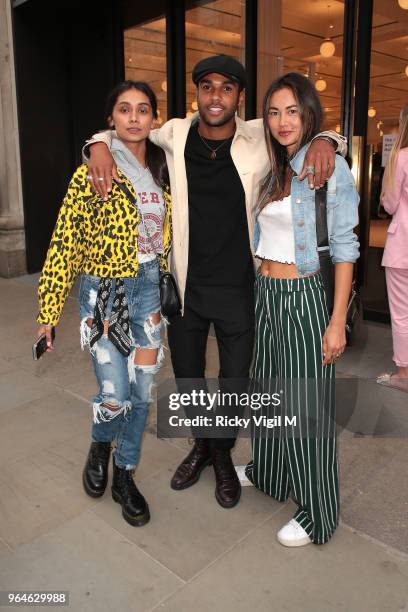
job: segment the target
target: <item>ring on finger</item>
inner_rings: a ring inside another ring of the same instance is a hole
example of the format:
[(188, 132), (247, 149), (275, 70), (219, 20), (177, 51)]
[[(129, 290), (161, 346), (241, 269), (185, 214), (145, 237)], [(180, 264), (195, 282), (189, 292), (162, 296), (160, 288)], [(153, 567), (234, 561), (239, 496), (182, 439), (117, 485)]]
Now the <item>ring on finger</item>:
[(315, 167), (313, 166), (306, 166), (305, 170), (306, 174), (314, 174), (315, 172)]
[(103, 181), (105, 180), (104, 177), (98, 177), (98, 181), (104, 182)]

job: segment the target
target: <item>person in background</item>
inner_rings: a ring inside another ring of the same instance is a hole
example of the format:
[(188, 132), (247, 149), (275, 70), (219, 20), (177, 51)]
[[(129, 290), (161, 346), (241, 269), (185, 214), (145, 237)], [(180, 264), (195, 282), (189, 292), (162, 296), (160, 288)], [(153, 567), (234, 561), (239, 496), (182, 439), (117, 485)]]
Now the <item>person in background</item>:
[(395, 386), (408, 390), (408, 105), (401, 110), (398, 136), (391, 151), (384, 175), (381, 199), (383, 207), (392, 217), (388, 230), (382, 263), (385, 268), (387, 289), (391, 316), (393, 347), (393, 357), (396, 367), (396, 372), (381, 374), (377, 379), (377, 383), (391, 386)]
[[(141, 526), (148, 522), (150, 517), (148, 504), (134, 483), (133, 474), (140, 458), (141, 442), (149, 407), (151, 387), (163, 357), (159, 287), (159, 267), (166, 269), (166, 260), (171, 244), (171, 208), (166, 161), (163, 150), (146, 140), (157, 116), (157, 100), (151, 88), (145, 82), (125, 81), (116, 86), (108, 97), (106, 115), (108, 125), (116, 130), (112, 143), (112, 153), (117, 164), (120, 181), (113, 184), (109, 200), (105, 202), (90, 187), (87, 165), (82, 165), (74, 173), (60, 211), (39, 282), (39, 335), (46, 334), (48, 350), (52, 350), (51, 327), (58, 324), (65, 301), (76, 277), (82, 273), (79, 298), (81, 345), (89, 347), (99, 390), (93, 401), (92, 441), (83, 473), (83, 486), (89, 497), (98, 498), (104, 494), (107, 484), (109, 462), (112, 442), (116, 441), (113, 463), (112, 498), (121, 505), (123, 518), (132, 526)], [(146, 231), (144, 217), (149, 219), (150, 232)]]
[[(271, 431), (262, 424), (253, 430), (252, 459), (246, 469), (246, 475), (257, 488), (280, 501), (286, 501), (290, 494), (297, 506), (294, 516), (277, 534), (278, 542), (287, 547), (303, 546), (310, 543), (323, 544), (331, 538), (338, 524), (339, 501), (334, 392), (335, 362), (345, 350), (346, 342), (345, 330), (347, 306), (352, 284), (353, 266), (359, 255), (359, 244), (353, 229), (358, 223), (358, 196), (352, 175), (346, 162), (342, 157), (336, 155), (334, 172), (327, 185), (327, 219), (330, 253), (335, 269), (335, 286), (333, 311), (329, 317), (321, 278), (316, 235), (315, 192), (298, 180), (310, 140), (319, 132), (323, 117), (320, 99), (312, 83), (299, 73), (289, 73), (275, 80), (266, 91), (263, 107), (264, 128), (271, 169), (260, 189), (254, 243), (256, 254), (262, 261), (256, 281), (256, 323), (255, 350), (252, 371), (253, 380), (273, 387), (281, 399), (280, 407), (266, 407), (265, 417), (281, 416), (282, 422)], [(283, 419), (287, 416), (296, 420), (289, 424)]]

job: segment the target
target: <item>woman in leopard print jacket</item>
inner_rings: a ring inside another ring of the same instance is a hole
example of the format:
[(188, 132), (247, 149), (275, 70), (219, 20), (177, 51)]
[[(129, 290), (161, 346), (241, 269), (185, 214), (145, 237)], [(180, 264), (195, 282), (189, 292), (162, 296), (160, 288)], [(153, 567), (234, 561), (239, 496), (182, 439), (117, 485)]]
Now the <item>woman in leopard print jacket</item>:
[(114, 440), (116, 444), (113, 461), (112, 497), (121, 505), (124, 519), (133, 526), (143, 526), (150, 518), (148, 505), (134, 483), (133, 472), (139, 460), (142, 434), (145, 426), (154, 374), (158, 371), (163, 357), (159, 287), (159, 271), (167, 268), (167, 256), (171, 246), (171, 202), (164, 152), (147, 140), (157, 114), (157, 100), (151, 88), (144, 82), (125, 81), (117, 86), (108, 97), (106, 115), (109, 126), (115, 129), (112, 152), (118, 167), (119, 180), (114, 182), (109, 197), (104, 202), (91, 187), (86, 165), (79, 166), (73, 176), (59, 214), (39, 283), (39, 335), (46, 333), (48, 350), (52, 350), (51, 327), (58, 323), (65, 301), (76, 277), (81, 274), (79, 303), (81, 320), (81, 344), (89, 346), (99, 390), (93, 401), (92, 441), (83, 473), (83, 485), (88, 495), (95, 498), (103, 495), (106, 489), (111, 445)]

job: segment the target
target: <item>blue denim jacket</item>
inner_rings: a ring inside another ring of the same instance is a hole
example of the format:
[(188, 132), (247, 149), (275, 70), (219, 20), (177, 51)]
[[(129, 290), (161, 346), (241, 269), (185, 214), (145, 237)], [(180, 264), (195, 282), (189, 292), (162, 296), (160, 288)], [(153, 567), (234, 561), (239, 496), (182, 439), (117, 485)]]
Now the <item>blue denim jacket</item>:
[[(358, 225), (358, 210), (359, 198), (351, 172), (345, 160), (341, 156), (336, 155), (335, 171), (328, 182), (327, 195), (327, 216), (330, 251), (333, 263), (346, 262), (355, 262), (359, 256), (359, 243), (353, 228)], [(295, 244), (295, 258), (298, 275), (307, 275), (316, 272), (319, 268), (315, 222), (315, 191), (309, 188), (307, 179), (299, 182), (296, 175), (292, 180), (291, 189), (291, 199)], [(298, 176), (303, 166), (304, 159), (307, 149), (307, 144), (296, 155), (290, 162), (293, 169)], [(260, 233), (259, 222), (256, 217), (254, 232), (253, 247), (255, 253), (259, 243)], [(257, 217), (260, 212), (256, 210)]]

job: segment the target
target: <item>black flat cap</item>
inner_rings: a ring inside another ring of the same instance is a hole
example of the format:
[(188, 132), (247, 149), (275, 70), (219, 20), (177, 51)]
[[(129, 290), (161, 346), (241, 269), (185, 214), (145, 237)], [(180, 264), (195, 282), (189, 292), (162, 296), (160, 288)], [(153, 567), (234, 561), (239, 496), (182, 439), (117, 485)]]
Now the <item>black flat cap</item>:
[(215, 73), (221, 74), (235, 81), (240, 84), (241, 88), (245, 88), (247, 84), (247, 79), (245, 69), (242, 64), (232, 57), (225, 55), (216, 55), (204, 59), (197, 63), (192, 72), (192, 80), (196, 85), (206, 74)]

